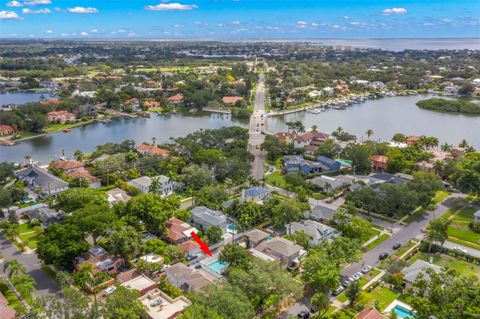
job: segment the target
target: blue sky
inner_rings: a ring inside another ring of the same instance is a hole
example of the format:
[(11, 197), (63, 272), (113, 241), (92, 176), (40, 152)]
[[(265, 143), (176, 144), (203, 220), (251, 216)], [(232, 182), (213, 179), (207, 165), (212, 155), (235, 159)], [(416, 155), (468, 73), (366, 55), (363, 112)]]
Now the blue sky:
[(19, 38), (39, 37), (44, 38), (145, 38), (168, 39), (228, 39), (232, 38), (245, 39), (336, 38), (443, 37), (480, 37), (480, 0), (451, 0), (447, 1), (431, 0), (404, 1), (350, 0), (343, 1), (309, 0), (102, 0), (0, 0), (0, 37)]

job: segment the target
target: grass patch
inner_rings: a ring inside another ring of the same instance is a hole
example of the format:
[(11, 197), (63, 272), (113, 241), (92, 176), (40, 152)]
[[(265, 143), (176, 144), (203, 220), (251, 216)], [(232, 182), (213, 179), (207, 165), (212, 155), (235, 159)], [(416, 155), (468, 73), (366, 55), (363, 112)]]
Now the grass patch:
[(85, 121), (81, 121), (70, 124), (62, 124), (58, 123), (52, 124), (48, 127), (45, 129), (45, 133), (52, 133), (60, 131), (68, 128), (69, 129), (74, 128), (80, 126), (89, 124), (93, 122), (93, 120), (89, 120)]
[(403, 221), (408, 224), (414, 221), (425, 214), (426, 212), (427, 211), (423, 208), (418, 209), (418, 210), (411, 214), (406, 218)]
[(465, 244), (471, 247), (476, 248), (480, 248), (480, 234), (475, 232), (470, 229), (469, 224), (473, 219), (473, 215), (476, 211), (476, 209), (472, 207), (464, 207), (458, 214), (454, 215), (451, 220), (452, 222), (448, 229), (449, 240), (455, 241), (457, 239), (458, 243)]
[(417, 259), (420, 259), (429, 262), (431, 257), (433, 257), (433, 263), (439, 266), (451, 269), (458, 271), (460, 275), (468, 276), (475, 275), (480, 277), (480, 266), (468, 262), (464, 260), (455, 258), (448, 255), (440, 254), (442, 255), (435, 254), (423, 253), (419, 253)]
[(15, 309), (16, 313), (20, 316), (26, 313), (26, 309), (22, 303), (21, 302), (9, 288), (7, 284), (4, 281), (0, 280), (0, 291), (5, 297), (8, 302), (8, 305), (14, 309)]
[(378, 307), (382, 313), (400, 294), (386, 287), (376, 287), (370, 294), (373, 300), (374, 300), (378, 303)]
[(446, 211), (441, 217), (449, 219), (447, 218), (449, 218), (456, 212), (463, 207), (461, 206), (457, 205), (453, 207)]
[(348, 297), (346, 295), (345, 291), (343, 292), (339, 295), (337, 296), (337, 300), (343, 303), (346, 301), (347, 301)]
[(284, 189), (288, 187), (288, 185), (285, 180), (283, 175), (279, 172), (275, 171), (267, 176), (266, 179), (266, 183), (277, 187), (284, 188)]
[(35, 233), (33, 232), (29, 233), (27, 233), (21, 234), (19, 236), (20, 240), (24, 242), (28, 247), (32, 249), (36, 249), (37, 245), (37, 237)]
[(447, 191), (440, 190), (442, 191), (437, 191), (436, 196), (432, 199), (431, 203), (435, 205), (442, 201), (443, 200), (451, 194)]
[(385, 233), (383, 234), (373, 241), (366, 246), (362, 248), (362, 251), (366, 252), (371, 250), (386, 240), (390, 237), (388, 234)]
[(25, 224), (19, 224), (18, 226), (18, 230), (20, 234), (27, 232), (33, 231), (32, 230), (33, 227), (28, 223), (23, 223)]

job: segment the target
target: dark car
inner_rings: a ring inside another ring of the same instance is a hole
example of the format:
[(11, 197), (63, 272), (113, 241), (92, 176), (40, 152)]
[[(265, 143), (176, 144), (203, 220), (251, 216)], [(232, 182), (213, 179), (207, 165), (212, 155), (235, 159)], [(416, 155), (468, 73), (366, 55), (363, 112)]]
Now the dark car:
[(399, 243), (395, 243), (392, 248), (395, 250), (401, 247), (401, 244)]
[(186, 259), (189, 261), (193, 260), (199, 257), (196, 255), (187, 255)]
[(386, 259), (388, 257), (388, 253), (384, 252), (379, 255), (379, 259), (382, 260)]
[(298, 313), (297, 317), (300, 319), (308, 319), (310, 318), (310, 314), (306, 311), (300, 311), (302, 312)]

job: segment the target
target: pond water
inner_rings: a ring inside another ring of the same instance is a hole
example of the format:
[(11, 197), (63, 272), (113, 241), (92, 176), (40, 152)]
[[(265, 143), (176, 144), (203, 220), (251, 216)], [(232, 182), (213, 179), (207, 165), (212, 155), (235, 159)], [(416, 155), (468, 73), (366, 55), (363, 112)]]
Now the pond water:
[(8, 92), (4, 93), (0, 93), (0, 105), (10, 104), (12, 103), (18, 105), (26, 103), (35, 102), (37, 102), (41, 100), (43, 94), (43, 97), (48, 99), (55, 98), (50, 95), (51, 94), (46, 93), (36, 92)]

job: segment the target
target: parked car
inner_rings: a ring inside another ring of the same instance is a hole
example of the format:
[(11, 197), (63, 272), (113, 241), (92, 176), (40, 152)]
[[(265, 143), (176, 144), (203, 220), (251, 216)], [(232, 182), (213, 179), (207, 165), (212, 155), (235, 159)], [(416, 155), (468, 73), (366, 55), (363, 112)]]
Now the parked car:
[(465, 249), (461, 247), (456, 246), (455, 245), (454, 250), (456, 250), (463, 253), (468, 253), (468, 250)]
[(349, 278), (344, 281), (343, 281), (342, 285), (345, 287), (347, 287), (356, 280), (354, 280), (354, 279), (350, 277), (351, 278)]
[(394, 250), (399, 249), (401, 246), (401, 244), (399, 243), (395, 243), (392, 247)]
[(352, 276), (355, 281), (357, 281), (364, 275), (360, 272), (358, 272), (356, 273)]
[(309, 319), (310, 317), (310, 316), (309, 312), (305, 311), (300, 311), (302, 312), (298, 313), (297, 317), (300, 319)]
[(379, 256), (379, 260), (383, 260), (387, 258), (388, 257), (388, 253), (386, 252), (382, 252)]
[(372, 268), (372, 267), (368, 265), (364, 265), (361, 270), (364, 274), (368, 273)]
[(345, 289), (343, 286), (341, 286), (334, 291), (332, 293), (333, 296), (337, 296), (342, 293)]
[(196, 255), (187, 255), (186, 259), (189, 261), (193, 260), (199, 257)]

